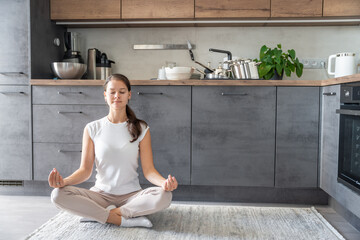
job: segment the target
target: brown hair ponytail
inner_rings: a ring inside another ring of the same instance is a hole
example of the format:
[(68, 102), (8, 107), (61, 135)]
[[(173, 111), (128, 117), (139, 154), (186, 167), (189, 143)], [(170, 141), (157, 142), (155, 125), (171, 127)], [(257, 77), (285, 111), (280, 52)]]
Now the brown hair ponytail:
[[(145, 126), (148, 126), (146, 122), (140, 119), (138, 119), (132, 109), (127, 105), (126, 106), (126, 114), (128, 119), (128, 123), (127, 125), (130, 135), (134, 138), (129, 142), (133, 143), (132, 142), (136, 141), (142, 132), (141, 123), (145, 124)], [(131, 87), (130, 82), (127, 77), (121, 74), (111, 74), (106, 80), (103, 86), (105, 92), (107, 88), (107, 84), (112, 80), (117, 80), (121, 81), (126, 85), (129, 92), (131, 91)]]

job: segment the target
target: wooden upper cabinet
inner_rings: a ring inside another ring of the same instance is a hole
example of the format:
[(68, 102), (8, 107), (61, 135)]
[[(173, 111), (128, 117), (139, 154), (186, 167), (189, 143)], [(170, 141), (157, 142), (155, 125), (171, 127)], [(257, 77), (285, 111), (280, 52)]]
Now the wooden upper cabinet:
[(195, 18), (257, 18), (265, 18), (270, 17), (270, 0), (209, 0), (195, 0)]
[(194, 18), (194, 0), (181, 0), (183, 1), (175, 0), (122, 0), (122, 19), (179, 19)]
[(360, 1), (358, 0), (324, 0), (324, 5), (323, 16), (360, 16)]
[(272, 0), (271, 3), (271, 17), (321, 17), (322, 15), (322, 0)]
[(50, 4), (51, 18), (53, 20), (87, 20), (110, 19), (120, 19), (121, 5), (121, 0), (63, 0), (51, 0)]

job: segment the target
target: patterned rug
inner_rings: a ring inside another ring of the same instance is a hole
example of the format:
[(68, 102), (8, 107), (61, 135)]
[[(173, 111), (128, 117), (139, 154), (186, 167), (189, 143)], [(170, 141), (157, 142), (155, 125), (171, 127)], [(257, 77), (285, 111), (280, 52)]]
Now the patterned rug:
[(263, 240), (268, 239), (302, 239), (306, 240), (315, 239), (320, 240), (345, 239), (313, 208), (267, 207), (204, 205), (172, 204), (169, 208), (147, 217), (152, 221), (153, 225), (152, 229), (142, 228), (123, 228), (110, 224), (103, 224), (95, 222), (79, 223), (80, 217), (62, 211), (28, 236), (26, 239), (32, 240), (39, 239), (83, 240), (97, 239), (139, 239), (143, 240), (152, 239), (174, 240), (181, 239), (222, 239), (231, 240), (244, 239), (248, 240), (259, 239)]

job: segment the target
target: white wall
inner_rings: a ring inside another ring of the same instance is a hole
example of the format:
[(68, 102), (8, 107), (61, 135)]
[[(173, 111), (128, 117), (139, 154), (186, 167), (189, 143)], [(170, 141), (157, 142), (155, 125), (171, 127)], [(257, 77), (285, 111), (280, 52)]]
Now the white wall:
[[(360, 53), (360, 26), (324, 26), (322, 27), (196, 27), (150, 28), (71, 28), (67, 31), (75, 31), (81, 33), (82, 40), (82, 56), (87, 62), (87, 48), (97, 48), (101, 51), (107, 53), (108, 57), (116, 62), (113, 66), (113, 72), (125, 74), (130, 79), (149, 79), (157, 76), (157, 70), (168, 61), (175, 61), (178, 66), (188, 66), (201, 67), (191, 61), (188, 50), (133, 50), (133, 44), (186, 44), (186, 39), (197, 46), (194, 52), (195, 59), (205, 64), (210, 61), (215, 68), (226, 54), (208, 52), (208, 48), (217, 48), (231, 51), (233, 55), (245, 58), (257, 58), (262, 44), (274, 48), (277, 43), (281, 43), (283, 50), (295, 49), (299, 58), (318, 58), (327, 59), (329, 55), (344, 51), (356, 52), (357, 60)], [(301, 79), (308, 80), (317, 80), (328, 78), (324, 70), (312, 70), (306, 69)], [(290, 79), (298, 79), (295, 74)]]

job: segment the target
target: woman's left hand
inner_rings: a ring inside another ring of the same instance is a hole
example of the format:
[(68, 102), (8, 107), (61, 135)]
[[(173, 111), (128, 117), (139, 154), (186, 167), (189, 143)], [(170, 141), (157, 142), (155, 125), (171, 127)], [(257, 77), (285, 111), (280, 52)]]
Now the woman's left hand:
[(162, 187), (165, 191), (172, 191), (176, 189), (178, 187), (178, 183), (175, 177), (173, 177), (170, 175), (168, 175), (168, 179), (167, 179), (163, 182)]

